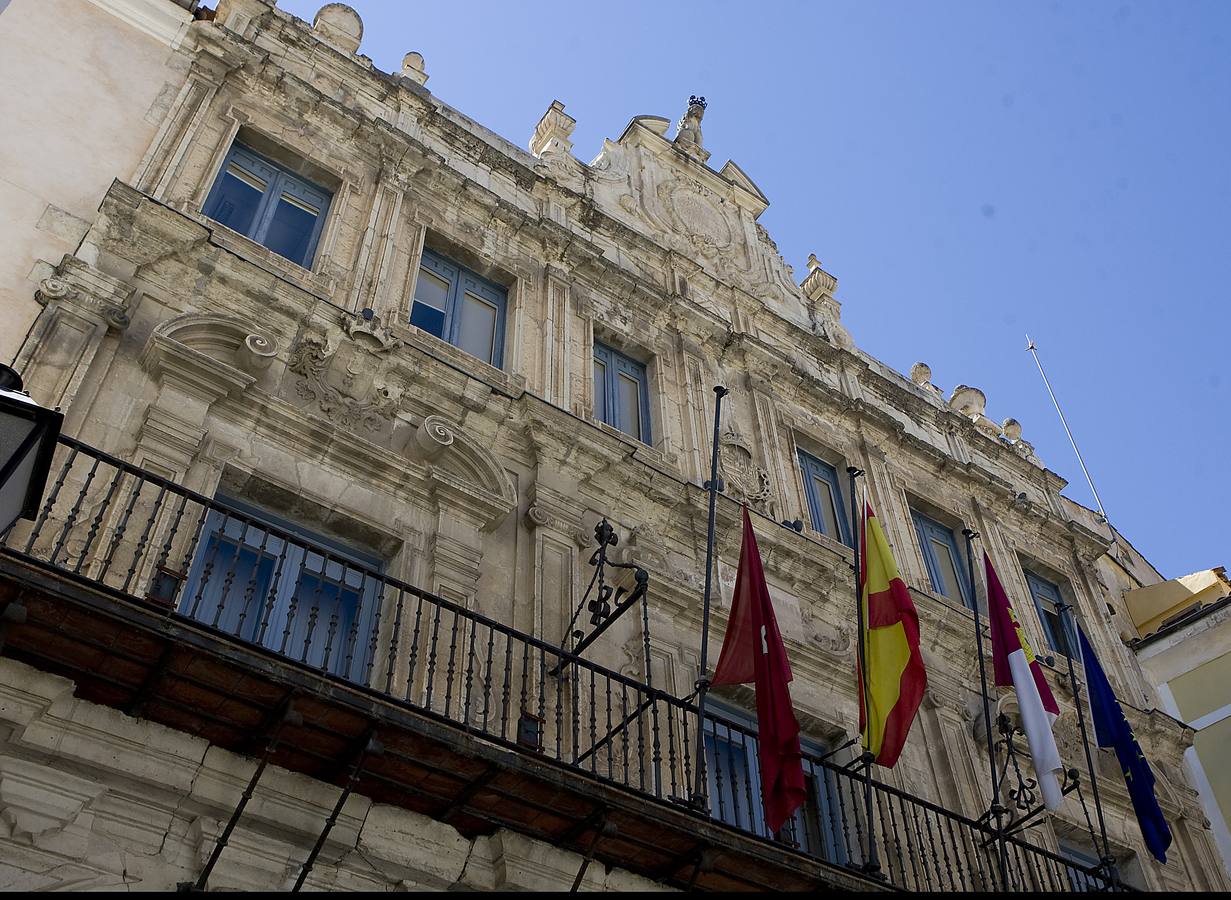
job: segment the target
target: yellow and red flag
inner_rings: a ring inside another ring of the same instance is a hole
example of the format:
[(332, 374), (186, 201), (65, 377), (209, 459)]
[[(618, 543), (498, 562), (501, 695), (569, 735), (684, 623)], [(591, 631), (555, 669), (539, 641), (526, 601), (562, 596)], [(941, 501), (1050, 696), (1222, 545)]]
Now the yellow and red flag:
[(908, 590), (900, 576), (885, 535), (868, 504), (863, 518), (860, 590), (864, 624), (863, 643), (868, 686), (864, 692), (862, 671), (859, 680), (860, 702), (860, 727), (864, 748), (872, 753), (877, 764), (889, 768), (896, 764), (926, 688), (926, 676), (920, 650), (918, 616)]

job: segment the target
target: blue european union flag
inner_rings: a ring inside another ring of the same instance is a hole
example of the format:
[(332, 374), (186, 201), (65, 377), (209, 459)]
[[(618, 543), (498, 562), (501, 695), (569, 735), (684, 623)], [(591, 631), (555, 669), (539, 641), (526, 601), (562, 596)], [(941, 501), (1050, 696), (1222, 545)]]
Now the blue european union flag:
[(1156, 859), (1165, 864), (1165, 854), (1172, 841), (1172, 835), (1154, 793), (1155, 778), (1141, 750), (1111, 686), (1082, 629), (1078, 626), (1081, 657), (1083, 661), (1095, 733), (1098, 746), (1114, 748), (1121, 767), (1135, 812), (1147, 847)]

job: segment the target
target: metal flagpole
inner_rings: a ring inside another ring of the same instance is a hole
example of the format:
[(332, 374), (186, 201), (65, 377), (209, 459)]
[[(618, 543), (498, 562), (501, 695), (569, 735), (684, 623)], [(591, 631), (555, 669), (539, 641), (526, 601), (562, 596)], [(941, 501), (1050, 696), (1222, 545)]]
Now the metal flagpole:
[(1000, 789), (995, 756), (994, 727), (990, 716), (991, 712), (985, 661), (983, 651), (982, 633), (975, 586), (975, 571), (973, 561), (973, 542), (979, 533), (967, 527), (962, 533), (966, 540), (968, 574), (971, 580), (970, 586), (976, 639), (976, 651), (978, 659), (992, 791), (992, 804), (988, 812), (994, 821), (998, 850), (998, 867), (1001, 880), (1001, 890), (1008, 890), (1007, 863), (1003, 829), (1003, 815), (1005, 811), (1000, 802)]
[[(862, 595), (862, 554), (865, 534), (861, 527), (863, 510), (857, 506), (857, 479), (865, 473), (855, 466), (849, 466), (847, 470), (850, 488), (851, 521), (853, 533), (855, 602), (857, 611), (858, 642), (857, 647), (862, 710), (865, 728), (870, 728), (869, 692), (866, 655), (866, 626)], [(880, 873), (873, 808), (871, 774), (874, 758), (861, 733), (861, 741), (864, 751), (861, 758), (865, 775), (865, 817), (867, 821), (868, 845), (868, 855), (863, 868), (869, 874)]]
[(696, 686), (698, 698), (698, 718), (696, 748), (696, 775), (692, 801), (695, 806), (708, 814), (708, 799), (706, 795), (704, 731), (706, 699), (709, 685), (708, 668), (708, 644), (716, 518), (716, 498), (722, 488), (718, 475), (720, 427), (722, 400), (730, 391), (719, 384), (713, 388), (715, 395), (715, 405), (710, 479), (705, 485), (709, 493), (707, 540), (699, 670)]
[[(1080, 685), (1075, 673), (1072, 652), (1078, 651), (1078, 647), (1069, 647), (1066, 656), (1068, 664), (1068, 672), (1078, 717), (1079, 726), (1098, 820), (1103, 851), (1101, 863), (1107, 870), (1107, 874), (1113, 883), (1118, 882), (1118, 875), (1115, 868), (1115, 861), (1110, 849), (1095, 767), (1093, 760), (1080, 692)], [(1073, 607), (1069, 604), (1063, 603), (1056, 607), (1062, 618), (1062, 626), (1067, 628), (1066, 635), (1076, 636), (1076, 625), (1072, 616)]]
[(1083, 473), (1086, 478), (1099, 511), (1104, 521), (1109, 521), (1105, 510), (1064, 415), (1040, 361), (1036, 345), (1027, 333), (1026, 337), (1027, 343), (1026, 350), (1032, 354), (1054, 405), (1076, 456)]

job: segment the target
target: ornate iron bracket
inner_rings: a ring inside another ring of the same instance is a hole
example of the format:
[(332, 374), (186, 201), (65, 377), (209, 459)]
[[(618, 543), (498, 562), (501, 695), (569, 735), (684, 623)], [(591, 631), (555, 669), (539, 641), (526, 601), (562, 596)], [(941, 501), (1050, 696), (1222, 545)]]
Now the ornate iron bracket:
[[(1000, 778), (1001, 795), (1007, 798), (1010, 821), (1003, 826), (1003, 835), (1008, 836), (1017, 834), (1042, 822), (1040, 815), (1045, 808), (1039, 801), (1038, 782), (1023, 769), (1023, 752), (1015, 738), (1025, 737), (1025, 732), (1013, 724), (1007, 715), (1001, 713), (997, 720), (997, 730), (1001, 736), (995, 745), (998, 752), (1003, 748), (1005, 755)], [(1062, 797), (1080, 789), (1079, 774), (1076, 769), (1067, 769), (1061, 788)], [(1005, 788), (1010, 772), (1013, 776), (1013, 785)]]
[[(568, 636), (572, 643), (571, 653), (578, 656), (619, 619), (624, 613), (646, 597), (648, 589), (649, 573), (637, 564), (616, 562), (608, 558), (609, 551), (617, 545), (619, 539), (610, 523), (604, 518), (595, 526), (595, 538), (598, 546), (588, 561), (595, 570), (590, 582), (570, 621)], [(633, 571), (634, 585), (631, 590), (624, 586), (613, 586), (607, 582), (608, 567)], [(591, 629), (588, 633), (576, 626), (584, 610), (588, 612)], [(562, 661), (550, 671), (551, 676), (558, 675), (568, 661)], [(644, 623), (647, 630), (644, 639), (648, 646), (648, 615)]]

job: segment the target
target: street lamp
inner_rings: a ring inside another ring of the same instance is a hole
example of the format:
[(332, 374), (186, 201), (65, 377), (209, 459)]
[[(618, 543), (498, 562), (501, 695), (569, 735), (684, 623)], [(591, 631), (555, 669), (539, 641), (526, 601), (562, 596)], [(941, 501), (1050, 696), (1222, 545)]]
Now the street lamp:
[(63, 420), (61, 412), (43, 408), (22, 391), (23, 383), (19, 374), (9, 366), (0, 365), (0, 536), (6, 534), (18, 518), (34, 519), (45, 488), (52, 458)]

